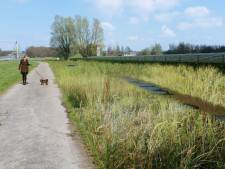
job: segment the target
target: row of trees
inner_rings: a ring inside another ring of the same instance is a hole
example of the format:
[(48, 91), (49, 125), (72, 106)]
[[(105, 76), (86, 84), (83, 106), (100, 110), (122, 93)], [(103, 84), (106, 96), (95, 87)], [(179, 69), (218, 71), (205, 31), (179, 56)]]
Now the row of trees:
[(156, 43), (156, 44), (148, 48), (146, 48), (142, 50), (137, 54), (139, 55), (143, 55), (141, 56), (146, 55), (161, 55), (163, 52), (161, 45)]
[(51, 41), (50, 43), (52, 48), (57, 48), (61, 55), (66, 59), (67, 59), (72, 55), (79, 53), (84, 57), (97, 55), (97, 48), (103, 48), (104, 44), (103, 42), (104, 38), (104, 34), (103, 29), (101, 25), (101, 23), (98, 19), (94, 19), (92, 25), (90, 23), (86, 17), (76, 16), (75, 18), (69, 17), (56, 16), (54, 21), (52, 25)]
[[(106, 49), (103, 53), (104, 56), (122, 56), (132, 54), (130, 53), (134, 52), (129, 46), (125, 46), (127, 47), (116, 45), (118, 46), (108, 46), (107, 51)], [(156, 44), (148, 48), (146, 48), (138, 52), (135, 52), (137, 56), (138, 55), (159, 55), (163, 54), (163, 51), (161, 45), (156, 43)]]
[(103, 56), (123, 56), (127, 54), (131, 54), (129, 53), (133, 51), (132, 50), (129, 46), (125, 46), (127, 47), (117, 45), (115, 46), (109, 45), (107, 48), (107, 50), (103, 51)]
[(179, 54), (196, 53), (214, 53), (225, 52), (225, 46), (217, 46), (201, 45), (195, 45), (188, 43), (187, 43), (182, 42), (177, 45), (173, 45), (173, 44), (169, 46), (169, 50), (168, 50), (163, 53), (168, 54)]
[(5, 56), (11, 53), (13, 52), (11, 51), (3, 51), (1, 48), (0, 50), (0, 56)]
[(30, 47), (26, 49), (26, 54), (30, 57), (56, 57), (58, 56), (58, 52), (59, 52), (56, 48), (44, 47)]
[[(133, 51), (129, 46), (125, 47), (117, 45), (118, 46), (108, 46), (106, 50), (102, 51), (102, 56), (123, 56), (127, 55), (134, 54), (141, 56), (146, 55), (151, 55), (172, 54), (176, 54), (197, 53), (212, 53), (225, 52), (225, 46), (214, 46), (198, 45), (194, 45), (181, 43), (178, 45), (170, 45), (170, 46), (169, 50), (163, 52), (160, 44), (156, 44), (152, 47), (146, 48), (138, 52), (133, 52)], [(29, 47), (26, 51), (27, 54), (31, 57), (47, 57), (45, 56), (52, 57), (56, 57), (60, 56), (62, 52), (59, 48), (45, 47)], [(5, 56), (11, 53), (11, 51), (2, 51), (0, 48), (0, 56)], [(71, 55), (75, 53), (79, 53), (79, 50), (71, 52)], [(96, 50), (93, 50), (92, 57), (96, 54)]]

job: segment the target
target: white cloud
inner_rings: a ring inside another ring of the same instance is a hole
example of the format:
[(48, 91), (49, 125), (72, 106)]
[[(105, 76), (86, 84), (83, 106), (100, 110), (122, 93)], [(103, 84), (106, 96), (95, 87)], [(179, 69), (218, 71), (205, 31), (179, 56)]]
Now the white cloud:
[[(177, 5), (181, 0), (139, 0), (94, 0), (95, 5), (102, 10), (107, 12), (109, 13), (116, 14), (119, 12), (117, 11), (125, 10), (123, 11), (127, 10), (136, 11), (140, 16), (144, 16), (149, 15), (149, 13), (156, 11), (165, 11), (171, 9)], [(90, 0), (89, 0), (90, 2), (92, 1)]]
[(199, 6), (195, 7), (190, 7), (185, 10), (185, 14), (190, 17), (206, 17), (210, 15), (210, 12), (208, 8), (203, 6)]
[(196, 6), (198, 7), (190, 7), (185, 10), (184, 13), (188, 18), (189, 19), (188, 21), (184, 21), (178, 24), (177, 27), (178, 29), (182, 30), (186, 30), (196, 28), (212, 28), (219, 27), (223, 26), (223, 18), (219, 17), (212, 16), (210, 11), (207, 7), (201, 6), (203, 7)]
[(106, 11), (116, 12), (118, 10), (123, 6), (123, 0), (95, 0), (96, 3), (99, 8)]
[(196, 28), (209, 28), (222, 27), (224, 23), (223, 24), (223, 19), (219, 17), (205, 17), (207, 18), (196, 19), (192, 21), (182, 22), (177, 25), (177, 28), (181, 30), (186, 30)]
[(134, 8), (137, 8), (144, 12), (151, 12), (157, 10), (167, 10), (172, 8), (177, 5), (180, 1), (181, 0), (169, 0), (171, 1), (165, 0), (132, 0), (130, 1)]
[(139, 24), (139, 19), (136, 17), (130, 17), (129, 19), (129, 23), (132, 24)]
[(180, 13), (175, 11), (173, 12), (171, 12), (161, 13), (154, 16), (157, 21), (160, 22), (167, 23), (172, 21), (179, 16)]
[(113, 23), (107, 22), (102, 22), (101, 24), (104, 30), (110, 31), (114, 31), (115, 29), (115, 27), (111, 24)]
[(162, 33), (160, 34), (164, 37), (170, 37), (168, 38), (176, 37), (176, 34), (173, 30), (166, 26), (162, 26), (161, 31)]

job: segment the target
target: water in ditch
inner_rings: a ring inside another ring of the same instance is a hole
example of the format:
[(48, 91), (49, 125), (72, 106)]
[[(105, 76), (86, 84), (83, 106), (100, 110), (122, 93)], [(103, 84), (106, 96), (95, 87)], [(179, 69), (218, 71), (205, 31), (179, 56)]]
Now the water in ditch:
[(225, 107), (224, 107), (220, 105), (215, 105), (209, 102), (205, 101), (200, 98), (182, 94), (172, 90), (163, 88), (160, 86), (153, 83), (146, 82), (128, 77), (123, 77), (123, 79), (136, 86), (152, 93), (160, 95), (169, 95), (173, 98), (174, 98), (184, 105), (192, 107), (192, 108), (200, 110), (202, 112), (207, 113), (210, 115), (212, 115), (215, 120), (224, 121), (225, 121)]

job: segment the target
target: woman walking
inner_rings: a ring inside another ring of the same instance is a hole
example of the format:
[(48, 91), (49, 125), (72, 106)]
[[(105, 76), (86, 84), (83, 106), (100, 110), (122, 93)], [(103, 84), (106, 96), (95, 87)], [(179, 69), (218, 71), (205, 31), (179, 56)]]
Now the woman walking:
[(29, 61), (27, 55), (23, 55), (25, 56), (20, 60), (19, 69), (21, 73), (22, 77), (23, 85), (26, 85), (27, 83), (27, 75), (29, 71), (29, 64), (30, 66)]

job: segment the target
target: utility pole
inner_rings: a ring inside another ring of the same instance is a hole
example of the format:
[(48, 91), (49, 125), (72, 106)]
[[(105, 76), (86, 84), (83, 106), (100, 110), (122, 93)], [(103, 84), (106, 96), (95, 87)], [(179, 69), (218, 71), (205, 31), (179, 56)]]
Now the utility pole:
[(19, 46), (17, 40), (16, 43), (16, 59), (19, 59)]

